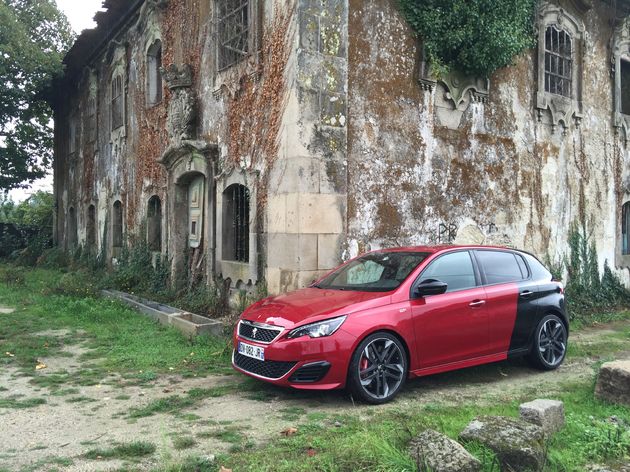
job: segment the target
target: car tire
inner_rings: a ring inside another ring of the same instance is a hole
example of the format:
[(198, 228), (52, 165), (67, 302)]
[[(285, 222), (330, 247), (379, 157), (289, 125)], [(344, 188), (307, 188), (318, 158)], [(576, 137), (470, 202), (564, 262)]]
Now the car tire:
[(562, 363), (566, 355), (568, 335), (565, 323), (557, 316), (553, 314), (548, 314), (542, 318), (536, 328), (532, 345), (530, 352), (527, 356), (527, 359), (532, 366), (538, 369), (547, 371), (557, 369)]
[(404, 386), (408, 372), (408, 361), (406, 351), (401, 341), (395, 336), (386, 332), (377, 332), (364, 339), (355, 350), (350, 363), (348, 375), (348, 388), (353, 397), (372, 404), (381, 404), (391, 401)]

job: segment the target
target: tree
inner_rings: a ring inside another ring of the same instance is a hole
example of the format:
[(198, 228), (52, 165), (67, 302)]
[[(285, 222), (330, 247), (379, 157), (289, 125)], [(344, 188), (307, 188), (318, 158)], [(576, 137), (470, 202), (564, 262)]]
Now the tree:
[(59, 77), (63, 71), (62, 63), (63, 57), (73, 40), (73, 34), (66, 17), (58, 9), (54, 0), (0, 0), (0, 191), (23, 187), (44, 176), (52, 163), (53, 130), (51, 126), (52, 112), (46, 101), (46, 93), (55, 78)]

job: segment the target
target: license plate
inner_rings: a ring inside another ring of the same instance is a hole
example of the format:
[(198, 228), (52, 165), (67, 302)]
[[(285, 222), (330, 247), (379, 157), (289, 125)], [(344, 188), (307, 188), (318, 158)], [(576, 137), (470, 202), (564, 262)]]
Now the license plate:
[(248, 344), (243, 342), (239, 342), (238, 347), (238, 352), (243, 355), (252, 358), (264, 361), (264, 348)]

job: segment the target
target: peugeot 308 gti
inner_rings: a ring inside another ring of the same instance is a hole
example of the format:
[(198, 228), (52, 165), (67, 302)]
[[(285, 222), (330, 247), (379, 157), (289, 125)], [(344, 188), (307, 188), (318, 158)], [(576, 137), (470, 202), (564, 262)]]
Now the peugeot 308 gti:
[(305, 289), (259, 301), (243, 312), (234, 333), (233, 367), (238, 371), (273, 384), (303, 389), (330, 389), (347, 387), (354, 396), (370, 403), (382, 403), (390, 400), (401, 390), (407, 378), (426, 375), (503, 360), (513, 356), (525, 356), (535, 367), (545, 370), (556, 369), (563, 361), (567, 350), (568, 326), (563, 287), (535, 257), (525, 252), (505, 248), (440, 246), (401, 248), (375, 251), (349, 261)]

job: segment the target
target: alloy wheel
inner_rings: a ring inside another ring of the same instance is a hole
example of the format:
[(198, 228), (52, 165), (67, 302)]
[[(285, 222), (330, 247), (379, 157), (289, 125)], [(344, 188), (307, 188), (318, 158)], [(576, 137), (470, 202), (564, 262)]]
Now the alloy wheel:
[(399, 346), (393, 340), (386, 338), (376, 338), (369, 343), (364, 349), (362, 353), (358, 364), (360, 384), (365, 392), (370, 396), (376, 399), (383, 399), (387, 398), (392, 394), (397, 391), (404, 379), (405, 372), (404, 355), (401, 351)]
[(556, 319), (549, 319), (544, 323), (539, 332), (538, 346), (542, 359), (551, 367), (558, 365), (563, 360), (566, 349), (566, 342), (567, 338), (566, 331), (562, 323)]

